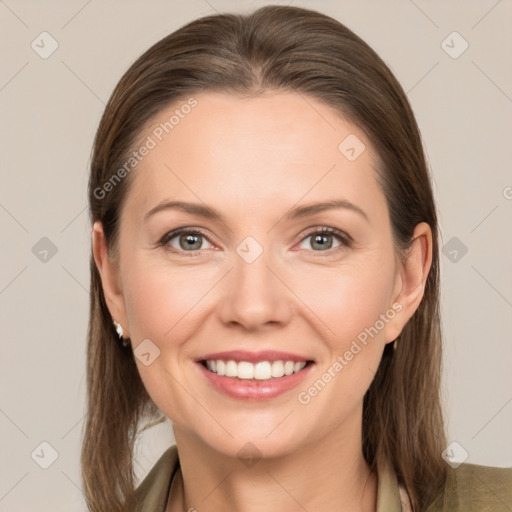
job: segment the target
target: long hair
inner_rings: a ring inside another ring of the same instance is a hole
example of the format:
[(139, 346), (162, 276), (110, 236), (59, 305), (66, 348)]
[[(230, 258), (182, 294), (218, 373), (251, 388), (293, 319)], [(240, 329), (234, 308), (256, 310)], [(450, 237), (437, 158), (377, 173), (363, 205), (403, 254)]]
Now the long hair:
[[(409, 494), (414, 512), (423, 512), (445, 483), (448, 468), (440, 456), (446, 444), (440, 397), (441, 337), (439, 306), (439, 270), (438, 223), (430, 176), (417, 123), (404, 91), (385, 63), (361, 38), (335, 19), (315, 11), (295, 7), (267, 6), (248, 14), (222, 14), (203, 17), (187, 24), (158, 42), (139, 57), (119, 81), (108, 102), (96, 134), (91, 161), (89, 188), (90, 222), (102, 222), (109, 254), (116, 255), (120, 213), (135, 170), (107, 190), (103, 185), (113, 178), (133, 150), (143, 127), (162, 109), (202, 91), (255, 94), (266, 90), (295, 92), (324, 102), (363, 130), (375, 149), (379, 159), (376, 176), (385, 196), (390, 217), (395, 251), (402, 257), (410, 246), (415, 226), (421, 222), (429, 223), (433, 238), (432, 264), (421, 303), (400, 334), (395, 351), (387, 344), (375, 377), (363, 399), (363, 455), (372, 469), (380, 460), (389, 462)], [(133, 467), (134, 444), (143, 421), (164, 420), (140, 379), (131, 348), (121, 347), (105, 302), (99, 274), (91, 253), (90, 264), (90, 311), (87, 353), (87, 416), (81, 454), (82, 475), (85, 498), (91, 512), (131, 510), (135, 483)]]

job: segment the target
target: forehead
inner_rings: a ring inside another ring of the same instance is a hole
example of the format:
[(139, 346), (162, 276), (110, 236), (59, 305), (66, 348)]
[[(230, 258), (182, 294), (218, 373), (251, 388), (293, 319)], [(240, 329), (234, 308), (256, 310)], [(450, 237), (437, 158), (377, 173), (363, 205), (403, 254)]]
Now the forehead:
[(345, 119), (333, 108), (316, 99), (295, 93), (274, 92), (256, 96), (242, 96), (223, 93), (207, 92), (182, 99), (157, 114), (143, 129), (137, 147), (151, 147), (140, 160), (132, 177), (134, 182), (126, 202), (132, 204), (130, 210), (149, 209), (163, 199), (178, 199), (204, 202), (221, 211), (232, 208), (234, 213), (242, 211), (261, 214), (264, 209), (285, 208), (301, 202), (309, 203), (321, 199), (346, 199), (357, 204), (370, 214), (380, 215), (385, 207), (384, 199), (375, 179), (376, 156), (368, 139), (359, 127)]

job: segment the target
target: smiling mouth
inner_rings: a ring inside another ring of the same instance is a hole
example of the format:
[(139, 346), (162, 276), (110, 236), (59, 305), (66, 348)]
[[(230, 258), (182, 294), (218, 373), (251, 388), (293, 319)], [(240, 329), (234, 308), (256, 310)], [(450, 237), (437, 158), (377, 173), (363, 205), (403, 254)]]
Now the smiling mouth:
[(244, 361), (224, 360), (220, 359), (218, 360), (202, 360), (198, 362), (209, 371), (218, 375), (241, 380), (258, 380), (262, 381), (266, 380), (282, 378), (299, 372), (314, 363), (312, 360), (297, 362), (289, 360), (263, 361), (255, 363)]

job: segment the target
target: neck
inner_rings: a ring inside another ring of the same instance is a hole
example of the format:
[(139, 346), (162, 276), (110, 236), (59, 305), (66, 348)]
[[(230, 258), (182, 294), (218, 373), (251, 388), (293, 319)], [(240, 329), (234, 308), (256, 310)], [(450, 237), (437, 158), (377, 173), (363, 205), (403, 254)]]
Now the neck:
[(252, 465), (245, 465), (239, 460), (226, 456), (175, 426), (175, 434), (180, 460), (180, 469), (174, 478), (167, 512), (195, 510), (206, 512), (229, 510), (233, 512), (251, 512), (263, 510), (274, 512), (285, 510), (321, 510), (325, 512), (367, 512), (376, 510), (377, 476), (371, 472), (362, 455), (361, 446), (360, 428), (354, 430), (348, 434), (343, 426), (318, 442), (302, 445), (299, 449), (277, 457), (265, 456)]

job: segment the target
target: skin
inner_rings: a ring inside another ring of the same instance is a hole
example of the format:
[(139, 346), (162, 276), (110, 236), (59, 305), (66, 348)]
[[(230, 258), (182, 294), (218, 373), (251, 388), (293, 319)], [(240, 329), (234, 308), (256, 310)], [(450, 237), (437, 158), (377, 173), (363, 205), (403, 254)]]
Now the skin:
[[(161, 411), (172, 421), (181, 463), (166, 510), (233, 511), (375, 511), (378, 480), (363, 459), (361, 433), (363, 397), (379, 364), (385, 344), (395, 340), (420, 303), (431, 262), (432, 236), (428, 224), (418, 224), (407, 260), (401, 262), (394, 251), (386, 200), (375, 179), (376, 155), (364, 132), (322, 102), (293, 93), (272, 92), (248, 97), (208, 92), (195, 95), (198, 104), (138, 165), (120, 217), (119, 258), (108, 254), (100, 222), (93, 226), (93, 250), (111, 317), (121, 323), (134, 349), (146, 338), (157, 346), (161, 354), (148, 367), (135, 358), (144, 385)], [(316, 361), (304, 384), (271, 400), (253, 401), (230, 398), (214, 389), (202, 375), (193, 359), (208, 353), (241, 348), (252, 351), (270, 349), (296, 352)], [(403, 307), (308, 404), (300, 404), (296, 396), (318, 379), (364, 330), (398, 302)], [(224, 223), (175, 210), (164, 210), (144, 220), (144, 215), (163, 200), (188, 201), (212, 206), (226, 218)], [(343, 198), (365, 211), (369, 220), (349, 209), (332, 209), (290, 221), (283, 217), (293, 206)], [(157, 244), (167, 232), (180, 227), (201, 228), (208, 238), (198, 237), (194, 257), (187, 257), (187, 243), (176, 236), (163, 247)], [(367, 149), (352, 163), (337, 148), (348, 134), (355, 134)], [(325, 226), (339, 229), (354, 239), (350, 247), (327, 233), (328, 250), (315, 243), (315, 230)], [(260, 257), (248, 264), (235, 250), (247, 236), (253, 236), (264, 250)], [(236, 454), (249, 441), (261, 458), (250, 468)], [(142, 141), (184, 101), (160, 112), (142, 132)]]

